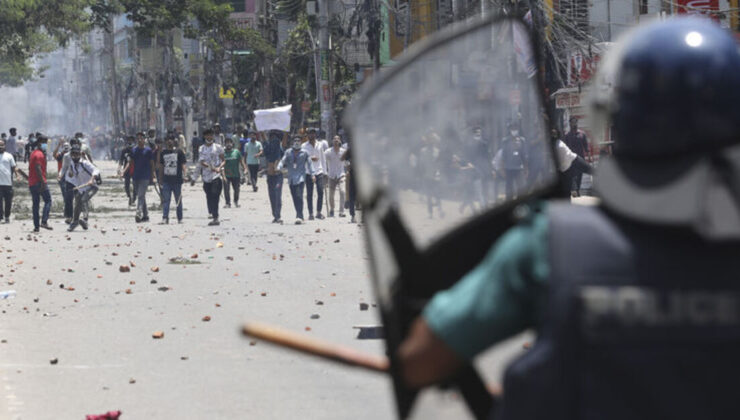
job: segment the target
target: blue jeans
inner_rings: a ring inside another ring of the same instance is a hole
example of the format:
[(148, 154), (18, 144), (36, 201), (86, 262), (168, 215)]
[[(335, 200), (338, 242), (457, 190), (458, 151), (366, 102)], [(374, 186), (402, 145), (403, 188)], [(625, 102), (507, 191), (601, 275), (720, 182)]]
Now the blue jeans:
[(175, 202), (179, 203), (176, 208), (176, 213), (178, 221), (182, 220), (183, 216), (183, 207), (181, 197), (181, 192), (182, 184), (178, 183), (172, 184), (166, 183), (161, 184), (161, 190), (163, 201), (163, 219), (169, 219), (169, 212), (170, 208), (171, 196), (174, 195)]
[(74, 185), (68, 182), (63, 181), (63, 186), (62, 191), (63, 189), (64, 211), (64, 217), (68, 219), (73, 219), (73, 213)]
[(282, 173), (272, 175), (267, 175), (267, 186), (272, 213), (274, 219), (279, 220), (281, 213), (281, 202), (283, 181), (283, 177)]
[(303, 219), (303, 192), (305, 184), (303, 182), (294, 185), (290, 184), (290, 190), (296, 212), (296, 218)]
[(148, 179), (138, 179), (134, 180), (137, 197), (137, 212), (140, 216), (144, 218), (148, 218), (148, 210), (146, 200), (146, 195), (148, 188), (150, 180)]
[[(316, 175), (316, 180), (315, 184), (317, 193), (317, 201), (316, 210), (318, 214), (321, 214), (323, 204), (324, 196), (324, 175), (322, 174), (320, 175)], [(306, 175), (306, 180), (305, 182), (306, 186), (307, 204), (309, 215), (313, 215), (313, 205), (312, 201), (313, 197), (314, 183), (310, 175)]]
[[(51, 207), (51, 196), (48, 187), (41, 191), (41, 184), (37, 184), (29, 187), (32, 198), (32, 208), (34, 228), (39, 228), (40, 224), (39, 219), (41, 219), (41, 223), (47, 224)], [(40, 218), (39, 211), (41, 197), (44, 202), (43, 213)]]

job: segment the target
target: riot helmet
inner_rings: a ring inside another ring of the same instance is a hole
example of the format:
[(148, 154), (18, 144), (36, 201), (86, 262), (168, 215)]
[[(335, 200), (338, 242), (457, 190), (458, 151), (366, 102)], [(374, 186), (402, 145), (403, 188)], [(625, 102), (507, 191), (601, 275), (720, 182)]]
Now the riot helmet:
[(740, 89), (740, 53), (732, 36), (708, 19), (691, 17), (657, 22), (635, 29), (606, 57), (600, 74), (597, 78), (595, 110), (612, 122), (614, 141), (614, 156), (603, 160), (598, 168), (595, 184), (605, 206), (621, 215), (644, 222), (665, 225), (691, 226), (699, 233), (713, 237), (740, 237), (740, 146), (740, 105), (737, 100)]

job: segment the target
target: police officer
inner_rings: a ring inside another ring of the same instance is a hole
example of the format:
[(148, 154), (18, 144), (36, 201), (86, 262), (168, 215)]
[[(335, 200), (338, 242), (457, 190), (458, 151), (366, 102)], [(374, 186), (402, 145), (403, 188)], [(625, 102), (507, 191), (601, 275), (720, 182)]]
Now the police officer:
[(533, 210), (527, 220), (504, 235), (477, 267), (452, 288), (436, 295), (415, 322), (399, 353), (404, 378), (410, 386), (419, 387), (442, 380), (486, 348), (525, 329), (534, 328), (539, 332), (535, 345), (508, 368), (504, 381), (504, 400), (498, 418), (597, 419), (728, 419), (740, 416), (740, 281), (740, 105), (740, 56), (734, 38), (707, 19), (685, 18), (651, 24), (634, 30), (604, 63), (605, 70), (615, 69), (614, 90), (601, 108), (610, 115), (615, 139), (614, 157), (604, 159), (597, 171), (595, 183), (602, 202), (599, 206), (574, 206), (552, 203)]

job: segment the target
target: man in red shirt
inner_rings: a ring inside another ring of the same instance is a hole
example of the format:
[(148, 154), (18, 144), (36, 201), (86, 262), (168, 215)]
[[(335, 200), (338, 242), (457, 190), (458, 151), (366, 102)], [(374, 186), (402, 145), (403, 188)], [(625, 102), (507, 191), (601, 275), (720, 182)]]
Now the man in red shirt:
[[(29, 170), (28, 179), (30, 192), (32, 196), (32, 207), (34, 227), (34, 232), (39, 232), (40, 227), (52, 231), (52, 227), (48, 225), (49, 214), (51, 207), (51, 198), (47, 183), (47, 166), (46, 154), (48, 139), (46, 136), (39, 136), (36, 140), (34, 151), (31, 154), (29, 161)], [(43, 212), (41, 216), (39, 215), (40, 199), (43, 198), (44, 204)]]

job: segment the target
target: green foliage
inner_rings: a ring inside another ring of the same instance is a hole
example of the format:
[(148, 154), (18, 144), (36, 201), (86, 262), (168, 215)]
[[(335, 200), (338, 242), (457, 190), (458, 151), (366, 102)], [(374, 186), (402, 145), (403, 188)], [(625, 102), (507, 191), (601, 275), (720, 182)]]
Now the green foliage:
[(65, 45), (71, 38), (88, 30), (93, 23), (90, 7), (95, 0), (2, 0), (0, 6), (0, 85), (17, 86), (37, 75), (38, 71), (33, 69), (31, 60), (36, 55), (52, 51), (59, 45)]
[(277, 0), (276, 14), (282, 18), (292, 21), (297, 21), (302, 13), (306, 10), (306, 0)]
[(380, 38), (383, 27), (383, 21), (381, 15), (380, 1), (375, 0), (363, 0), (355, 10), (350, 19), (350, 35), (354, 30), (358, 34), (364, 32), (368, 40), (368, 45), (367, 50), (371, 58), (375, 60), (377, 65), (379, 61)]

